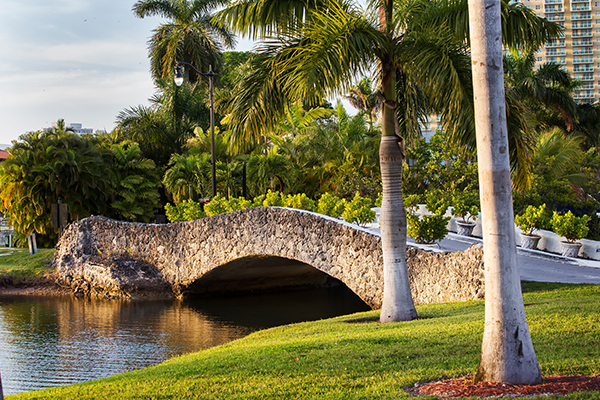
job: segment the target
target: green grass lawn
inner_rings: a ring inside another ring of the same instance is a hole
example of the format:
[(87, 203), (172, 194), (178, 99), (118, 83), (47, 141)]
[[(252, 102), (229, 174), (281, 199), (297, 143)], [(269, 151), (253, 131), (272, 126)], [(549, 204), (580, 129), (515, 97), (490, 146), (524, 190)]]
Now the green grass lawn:
[(29, 255), (29, 251), (26, 249), (11, 250), (1, 249), (0, 254), (0, 276), (7, 278), (13, 285), (19, 285), (27, 283), (34, 284), (42, 278), (45, 274), (50, 273), (52, 269), (49, 264), (55, 252), (55, 249), (38, 249), (38, 253), (33, 255)]
[[(10, 396), (9, 399), (334, 399), (365, 399), (410, 398), (402, 389), (415, 383), (475, 373), (478, 364), (484, 320), (484, 301), (417, 306), (420, 319), (410, 322), (381, 324), (377, 322), (378, 312), (369, 312), (320, 321), (296, 324), (261, 331), (222, 346), (174, 358), (157, 366), (96, 381)], [(524, 297), (529, 325), (536, 352), (544, 375), (563, 374), (600, 375), (600, 286), (524, 283)], [(600, 392), (569, 394), (568, 399), (600, 399)]]

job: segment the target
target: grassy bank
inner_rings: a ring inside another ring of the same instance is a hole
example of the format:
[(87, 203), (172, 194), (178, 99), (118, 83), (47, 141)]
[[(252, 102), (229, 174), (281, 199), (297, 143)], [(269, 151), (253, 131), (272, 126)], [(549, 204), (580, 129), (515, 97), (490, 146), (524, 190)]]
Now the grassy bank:
[[(420, 319), (412, 322), (377, 324), (378, 312), (369, 312), (325, 320), (280, 327), (255, 333), (245, 338), (225, 345), (172, 359), (158, 366), (87, 383), (10, 396), (9, 399), (337, 399), (366, 399), (409, 398), (403, 387), (444, 377), (472, 374), (477, 366), (483, 329), (484, 303), (480, 301), (419, 306)], [(543, 374), (600, 374), (600, 286), (525, 283), (524, 296), (530, 329)], [(599, 392), (568, 395), (573, 399), (600, 398)]]
[(30, 256), (28, 250), (24, 249), (14, 250), (9, 250), (1, 249), (0, 254), (0, 282), (3, 286), (8, 285), (12, 285), (17, 286), (42, 284), (46, 282), (45, 277), (53, 271), (49, 264), (54, 254), (55, 249), (38, 249), (38, 253)]

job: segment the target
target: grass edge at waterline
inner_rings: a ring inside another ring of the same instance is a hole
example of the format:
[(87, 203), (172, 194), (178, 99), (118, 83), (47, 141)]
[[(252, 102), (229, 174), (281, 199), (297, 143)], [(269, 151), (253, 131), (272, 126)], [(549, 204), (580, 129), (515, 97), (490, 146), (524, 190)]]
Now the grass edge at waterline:
[[(318, 321), (289, 325), (257, 332), (239, 340), (221, 346), (174, 358), (157, 366), (96, 381), (9, 396), (8, 399), (285, 399), (409, 398), (404, 387), (441, 378), (473, 374), (477, 367), (483, 329), (484, 301), (460, 302), (417, 306), (420, 319), (410, 322), (381, 324), (377, 322), (378, 312), (374, 311)], [(524, 300), (533, 343), (544, 375), (567, 374), (600, 375), (600, 285), (580, 285), (524, 283)], [(571, 394), (567, 398), (600, 398), (600, 392)]]

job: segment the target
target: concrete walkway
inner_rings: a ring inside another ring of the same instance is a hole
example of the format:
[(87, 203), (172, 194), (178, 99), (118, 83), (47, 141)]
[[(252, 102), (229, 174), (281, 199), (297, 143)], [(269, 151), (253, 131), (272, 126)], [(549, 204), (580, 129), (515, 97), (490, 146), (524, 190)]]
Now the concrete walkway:
[[(541, 251), (524, 249), (517, 247), (517, 256), (522, 280), (542, 282), (579, 283), (600, 284), (600, 261), (566, 257), (556, 254)], [(417, 245), (410, 237), (407, 241), (410, 245), (435, 251), (462, 251), (476, 244), (482, 244), (482, 239), (474, 237), (467, 237), (450, 232), (438, 245)], [(380, 236), (380, 231), (376, 224), (372, 224), (366, 229)]]
[[(544, 282), (583, 283), (600, 284), (600, 261), (597, 261), (575, 258), (564, 257), (560, 255), (534, 250), (523, 249), (517, 246), (517, 254), (522, 280)], [(464, 250), (474, 244), (482, 243), (482, 239), (462, 236), (450, 232), (447, 237), (440, 242), (440, 249), (446, 251), (457, 251)]]

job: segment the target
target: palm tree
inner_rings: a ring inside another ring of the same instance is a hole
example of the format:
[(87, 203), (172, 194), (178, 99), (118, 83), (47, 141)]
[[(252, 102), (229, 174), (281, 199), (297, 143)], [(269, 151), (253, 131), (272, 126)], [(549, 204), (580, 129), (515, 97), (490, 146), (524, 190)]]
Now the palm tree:
[(542, 379), (540, 368), (532, 343), (524, 308), (515, 243), (514, 217), (512, 199), (505, 89), (502, 62), (503, 46), (501, 41), (494, 39), (502, 37), (502, 9), (500, 0), (469, 0), (469, 16), (473, 24), (470, 34), (472, 45), (473, 84), (474, 88), (480, 194), (482, 217), (486, 292), (485, 311), (485, 320), (480, 361), (474, 382), (489, 381), (517, 384), (531, 384), (540, 383)]
[(582, 135), (585, 139), (584, 145), (588, 148), (595, 148), (596, 152), (600, 152), (600, 105), (582, 104), (577, 107), (578, 122), (575, 131)]
[(503, 64), (506, 74), (506, 82), (507, 90), (513, 92), (518, 100), (530, 103), (531, 112), (535, 112), (544, 107), (557, 111), (563, 119), (568, 131), (572, 131), (575, 125), (576, 113), (576, 104), (572, 97), (572, 91), (577, 85), (571, 76), (558, 63), (545, 63), (535, 69), (535, 52), (533, 50), (524, 53), (512, 52), (504, 56)]
[(111, 206), (121, 218), (133, 221), (150, 221), (154, 214), (154, 208), (158, 206), (160, 198), (158, 189), (160, 181), (153, 161), (143, 157), (138, 143), (129, 143), (115, 144), (111, 146), (113, 157), (112, 169), (114, 176), (112, 185), (113, 199)]
[[(224, 47), (232, 48), (236, 42), (230, 31), (211, 22), (212, 13), (215, 9), (225, 5), (228, 1), (222, 0), (138, 0), (131, 9), (135, 15), (141, 18), (152, 16), (159, 16), (170, 21), (162, 24), (154, 30), (154, 34), (149, 41), (149, 54), (151, 61), (151, 71), (154, 79), (170, 78), (174, 70), (176, 61), (184, 61), (190, 63), (200, 70), (208, 71), (210, 65), (216, 70), (220, 69), (222, 51)], [(192, 70), (189, 81), (194, 82), (199, 78)]]
[[(457, 12), (468, 22), (467, 2), (408, 0), (373, 0), (368, 2), (369, 13), (349, 1), (323, 0), (239, 0), (221, 14), (221, 21), (238, 31), (254, 37), (269, 35), (253, 60), (254, 72), (252, 82), (242, 82), (230, 123), (234, 138), (240, 140), (256, 138), (282, 112), (288, 100), (314, 104), (329, 95), (347, 91), (355, 76), (370, 75), (367, 70), (377, 67), (382, 130), (380, 161), (383, 191), (381, 230), (384, 265), (384, 290), (381, 321), (411, 320), (417, 316), (410, 292), (406, 261), (406, 217), (401, 190), (404, 140), (419, 133), (419, 121), (429, 111), (437, 112), (443, 116), (445, 130), (455, 132), (474, 141), (472, 110), (470, 59), (465, 45), (466, 31), (463, 24), (457, 28), (454, 24)], [(507, 19), (520, 30), (507, 38), (507, 45), (524, 43), (523, 38), (539, 45), (548, 39), (549, 26), (525, 7), (518, 9), (511, 8)], [(440, 17), (445, 23), (430, 23), (432, 14)]]
[(50, 128), (52, 132), (58, 135), (62, 134), (66, 132), (75, 132), (75, 130), (71, 127), (66, 127), (66, 125), (64, 119), (58, 119), (56, 125), (56, 127)]
[(355, 108), (363, 112), (368, 116), (370, 129), (373, 129), (373, 124), (376, 120), (379, 112), (379, 102), (377, 98), (377, 94), (372, 87), (372, 80), (369, 78), (362, 78), (358, 84), (350, 87), (347, 95), (344, 96), (349, 102)]
[(558, 180), (565, 179), (572, 184), (581, 185), (585, 183), (586, 177), (581, 171), (575, 172), (584, 156), (584, 152), (579, 148), (584, 138), (580, 137), (566, 137), (564, 133), (558, 128), (542, 132), (539, 137), (534, 156), (536, 168), (542, 172), (544, 179), (551, 180)]
[(210, 195), (210, 175), (211, 163), (209, 154), (190, 155), (186, 156), (177, 154), (173, 154), (170, 161), (169, 166), (164, 175), (163, 182), (166, 190), (172, 197), (176, 205), (186, 200), (197, 200), (201, 197)]
[[(279, 153), (279, 146), (272, 146), (264, 153), (250, 157), (248, 164), (248, 178), (252, 184), (252, 186), (257, 194), (265, 193), (269, 190), (277, 190), (283, 193), (285, 188), (285, 180), (287, 171), (289, 170), (290, 162), (289, 158)], [(277, 181), (278, 187), (274, 186)]]
[(184, 85), (178, 88), (170, 78), (169, 80), (158, 81), (159, 92), (150, 99), (151, 105), (131, 107), (120, 112), (117, 117), (117, 128), (118, 136), (123, 140), (127, 139), (138, 143), (145, 157), (152, 159), (158, 166), (166, 166), (172, 153), (181, 154), (189, 138), (193, 137), (195, 128), (199, 126), (209, 127), (208, 113), (203, 92), (199, 85)]

